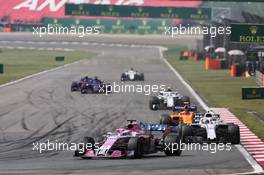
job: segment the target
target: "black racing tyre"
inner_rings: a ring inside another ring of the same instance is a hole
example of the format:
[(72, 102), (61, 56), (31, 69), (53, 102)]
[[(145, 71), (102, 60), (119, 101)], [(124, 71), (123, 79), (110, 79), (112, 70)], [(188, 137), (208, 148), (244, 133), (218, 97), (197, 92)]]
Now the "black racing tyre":
[(140, 76), (140, 80), (143, 81), (144, 81), (144, 73), (141, 73)]
[(134, 151), (134, 155), (131, 158), (139, 159), (143, 157), (144, 153), (144, 149), (143, 140), (141, 138), (135, 137), (133, 137), (129, 139), (128, 144), (128, 151)]
[(104, 92), (105, 94), (107, 89), (108, 93), (110, 92), (111, 94), (112, 90), (112, 85), (111, 84), (108, 84), (104, 85), (105, 89), (104, 87)]
[(192, 136), (192, 127), (188, 125), (182, 125), (182, 130), (180, 131), (182, 131), (181, 135), (182, 133), (181, 138), (183, 142), (184, 142), (188, 141), (186, 140), (188, 136)]
[(190, 105), (190, 97), (186, 96), (183, 96), (181, 99), (182, 104), (183, 106), (186, 105)]
[(160, 117), (160, 124), (171, 125), (172, 125), (172, 120), (169, 114), (162, 114)]
[(150, 98), (149, 104), (149, 108), (152, 110), (158, 110), (159, 106), (158, 108), (160, 101), (156, 96), (154, 96)]
[(175, 107), (180, 105), (179, 102), (179, 98), (177, 97), (173, 97), (174, 103), (174, 105)]
[(74, 90), (75, 92), (77, 88), (77, 84), (73, 82), (71, 85), (71, 89), (72, 93)]
[(75, 90), (74, 86), (71, 86), (71, 92), (75, 91)]
[(81, 92), (82, 94), (86, 94), (87, 93), (87, 89), (85, 88), (81, 88)]
[(182, 152), (180, 144), (181, 143), (179, 135), (177, 134), (176, 134), (171, 133), (167, 135), (164, 139), (164, 153), (168, 156), (180, 156)]
[(90, 86), (83, 88), (81, 90), (82, 95), (83, 94), (92, 94), (93, 92), (93, 91), (92, 87), (88, 87)]
[[(140, 75), (136, 74), (134, 75), (134, 79), (131, 79), (131, 81), (140, 81), (140, 77), (141, 79)], [(129, 77), (129, 79), (130, 79), (130, 78)]]
[(167, 125), (172, 125), (172, 121), (170, 115), (168, 114), (161, 114), (160, 117), (160, 124)]
[(123, 73), (121, 75), (121, 81), (126, 81), (127, 80), (127, 76)]
[(93, 88), (91, 87), (89, 87), (86, 89), (88, 94), (90, 94), (94, 93)]
[(239, 144), (240, 142), (240, 130), (238, 125), (233, 124), (229, 124), (228, 127), (228, 133), (230, 138), (230, 142), (233, 144)]
[(80, 144), (79, 149), (82, 149), (80, 150), (76, 150), (74, 156), (82, 156), (86, 153), (87, 149), (85, 148), (90, 147), (93, 149), (94, 149), (95, 142), (93, 138), (91, 137), (84, 137), (81, 143), (83, 143), (83, 145)]
[(81, 88), (81, 94), (83, 94), (87, 93), (87, 92), (85, 88)]
[(200, 126), (196, 127), (198, 126), (192, 128), (192, 132), (195, 136), (199, 136), (205, 139), (207, 139), (207, 133), (206, 128)]

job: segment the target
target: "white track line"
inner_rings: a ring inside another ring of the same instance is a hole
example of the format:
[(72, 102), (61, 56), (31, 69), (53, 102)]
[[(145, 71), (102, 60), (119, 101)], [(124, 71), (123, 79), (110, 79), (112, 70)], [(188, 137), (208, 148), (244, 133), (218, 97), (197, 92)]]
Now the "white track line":
[(68, 67), (68, 66), (79, 63), (81, 60), (77, 61), (76, 61), (72, 63), (67, 64), (57, 67), (56, 67), (52, 69), (47, 70), (33, 74), (17, 80), (13, 81), (11, 81), (7, 83), (0, 85), (0, 89), (1, 88), (15, 84), (29, 79), (42, 75), (46, 73), (58, 70), (62, 68)]
[[(17, 80), (11, 81), (7, 83), (0, 85), (0, 89), (1, 88), (15, 84), (31, 78), (33, 78), (49, 72), (55, 71), (62, 68), (67, 67), (71, 65), (76, 64), (82, 60), (80, 60), (78, 61), (61, 66), (51, 69), (36, 73), (25, 77)], [(14, 43), (23, 44), (27, 43), (30, 44), (46, 44), (50, 42), (46, 42), (24, 41), (0, 41), (0, 43)], [(11, 46), (0, 46), (0, 48), (19, 49), (32, 49), (32, 47), (27, 47), (19, 46), (15, 47)], [(59, 50), (62, 48), (37, 48), (37, 50)], [(109, 43), (90, 43), (93, 45), (98, 45), (100, 44), (104, 46), (108, 46), (113, 45), (113, 43), (107, 44)], [(71, 44), (75, 45), (80, 43), (78, 42), (63, 42), (60, 44), (69, 45), (67, 44)], [(124, 47), (131, 47), (132, 45), (131, 46), (129, 45), (115, 44), (115, 46)], [(139, 45), (136, 46), (140, 47), (155, 48), (155, 46)], [(65, 48), (64, 47), (63, 51), (74, 51), (73, 49)], [(100, 53), (103, 54), (104, 54), (104, 52)], [(54, 45), (54, 42), (52, 42), (51, 43), (53, 43)]]
[(159, 50), (161, 59), (164, 61), (177, 77), (181, 82), (188, 90), (195, 98), (199, 103), (202, 107), (204, 109), (207, 111), (210, 109), (207, 105), (201, 98), (193, 89), (183, 78), (173, 67), (163, 56), (163, 51), (165, 51), (168, 49), (166, 48), (160, 47)]
[[(185, 85), (188, 90), (195, 98), (202, 107), (207, 111), (210, 109), (209, 107), (201, 98), (194, 90), (183, 78), (174, 68), (167, 60), (163, 55), (163, 51), (165, 51), (168, 49), (163, 47), (159, 47), (160, 59), (164, 61), (167, 65), (173, 72), (181, 82), (184, 86)], [(255, 170), (252, 172), (238, 173), (241, 174), (249, 174), (262, 173), (264, 172), (263, 169), (245, 149), (240, 145), (235, 145), (236, 147), (253, 168)]]

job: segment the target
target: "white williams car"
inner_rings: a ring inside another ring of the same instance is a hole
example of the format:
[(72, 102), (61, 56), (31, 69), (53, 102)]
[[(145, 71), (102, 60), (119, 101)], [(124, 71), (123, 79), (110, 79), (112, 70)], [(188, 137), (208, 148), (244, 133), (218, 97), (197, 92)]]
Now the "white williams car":
[(190, 125), (183, 125), (182, 128), (182, 137), (185, 142), (206, 142), (208, 141), (213, 142), (229, 142), (233, 144), (239, 144), (240, 142), (240, 133), (239, 126), (235, 124), (231, 123), (224, 123), (220, 118), (219, 114), (216, 114), (212, 112), (208, 112), (204, 114), (196, 114), (194, 118), (194, 123)]
[(121, 77), (121, 81), (144, 81), (144, 74), (142, 73), (137, 72), (139, 71), (135, 71), (132, 67), (131, 69), (127, 71), (124, 73), (122, 73)]
[(149, 102), (149, 106), (151, 110), (174, 109), (176, 105), (177, 106), (181, 106), (190, 105), (190, 99), (189, 97), (180, 95), (177, 91), (172, 91), (169, 87), (167, 91), (161, 91), (158, 96), (152, 96)]

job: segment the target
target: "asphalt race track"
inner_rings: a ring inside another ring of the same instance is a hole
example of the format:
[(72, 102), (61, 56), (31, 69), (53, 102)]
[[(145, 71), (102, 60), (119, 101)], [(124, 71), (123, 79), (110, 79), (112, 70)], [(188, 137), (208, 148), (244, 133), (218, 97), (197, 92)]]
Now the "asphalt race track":
[[(0, 46), (20, 47), (53, 48), (60, 47), (78, 50), (87, 50), (99, 53), (95, 58), (85, 59), (76, 64), (37, 76), (12, 85), (0, 88), (0, 174), (118, 174), (217, 174), (224, 174), (250, 172), (254, 170), (238, 150), (234, 147), (229, 151), (224, 151), (213, 154), (206, 151), (184, 151), (181, 157), (167, 157), (162, 153), (149, 156), (139, 160), (126, 159), (108, 160), (85, 160), (73, 157), (73, 152), (68, 151), (46, 152), (41, 154), (33, 150), (32, 143), (47, 140), (65, 142), (78, 142), (85, 135), (93, 136), (112, 130), (125, 124), (127, 119), (134, 119), (151, 122), (158, 122), (159, 115), (165, 111), (156, 112), (150, 111), (148, 107), (149, 96), (145, 96), (141, 93), (118, 93), (107, 95), (82, 95), (78, 92), (70, 93), (70, 81), (77, 80), (84, 75), (96, 76), (109, 82), (119, 82), (121, 73), (131, 67), (145, 73), (145, 84), (162, 84), (169, 85), (177, 89), (183, 94), (190, 95), (186, 89), (164, 62), (160, 58), (160, 54), (158, 48), (99, 44), (104, 41), (99, 37), (98, 44), (82, 44), (53, 42), (60, 39), (53, 36), (51, 45), (47, 39), (40, 44), (34, 43), (41, 39), (33, 38), (29, 35), (14, 34), (16, 35), (0, 35)], [(175, 40), (177, 44), (184, 45), (189, 43), (179, 42)], [(111, 39), (118, 43), (118, 36)], [(138, 40), (148, 42), (149, 38)], [(35, 42), (14, 42), (18, 41), (33, 41)], [(187, 42), (192, 42), (189, 37)], [(96, 42), (95, 36), (92, 42)], [(124, 41), (131, 41), (122, 39)]]

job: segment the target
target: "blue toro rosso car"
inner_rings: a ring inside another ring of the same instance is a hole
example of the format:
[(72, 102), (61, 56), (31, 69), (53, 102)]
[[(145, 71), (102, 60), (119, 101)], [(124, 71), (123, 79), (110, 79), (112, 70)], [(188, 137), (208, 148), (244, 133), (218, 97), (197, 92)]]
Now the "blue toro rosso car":
[(72, 82), (71, 89), (71, 91), (79, 91), (83, 94), (88, 93), (106, 93), (106, 94), (111, 92), (111, 85), (109, 83), (105, 83), (104, 81), (97, 78), (98, 77), (90, 78), (86, 76), (87, 77), (82, 78), (78, 81), (76, 81)]
[(77, 81), (73, 81), (71, 85), (71, 89), (72, 93), (74, 91), (81, 91), (81, 88), (82, 84), (87, 82), (87, 83), (91, 81), (93, 79), (88, 77), (88, 76), (86, 76)]

